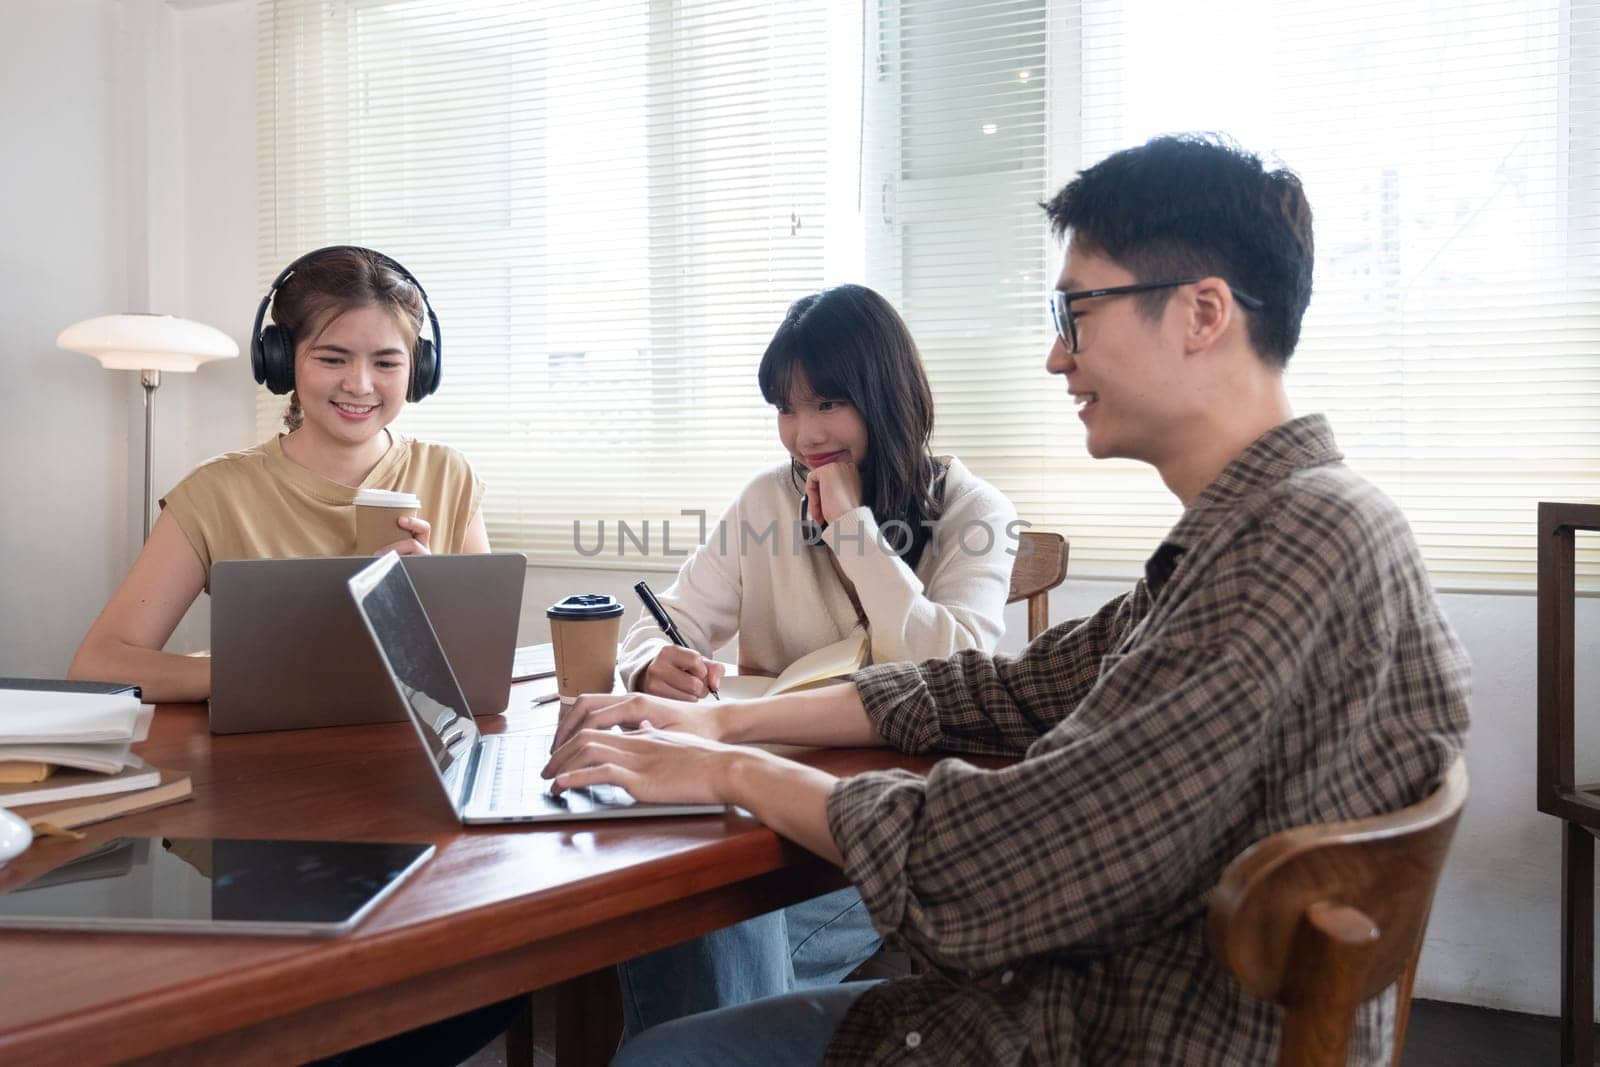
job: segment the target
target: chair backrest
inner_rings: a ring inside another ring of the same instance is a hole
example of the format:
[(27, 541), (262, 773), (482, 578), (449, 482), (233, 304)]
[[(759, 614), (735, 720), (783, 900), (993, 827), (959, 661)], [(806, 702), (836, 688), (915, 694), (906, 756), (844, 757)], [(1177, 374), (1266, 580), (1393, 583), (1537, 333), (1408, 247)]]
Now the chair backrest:
[(1469, 788), (1464, 761), (1458, 756), (1429, 797), (1394, 814), (1346, 822), (1290, 828), (1253, 844), (1230, 863), (1210, 897), (1206, 935), (1211, 952), (1252, 995), (1285, 1007), (1281, 1065), (1344, 1065), (1358, 1006), (1398, 981), (1394, 1065), (1399, 1063), (1415, 972), (1437, 880)]
[(1019, 540), (1013, 566), (1007, 604), (1028, 600), (1028, 640), (1033, 640), (1048, 627), (1048, 592), (1064, 580), (1068, 562), (1068, 542), (1058, 533), (1039, 531), (1023, 531), (1018, 534)]

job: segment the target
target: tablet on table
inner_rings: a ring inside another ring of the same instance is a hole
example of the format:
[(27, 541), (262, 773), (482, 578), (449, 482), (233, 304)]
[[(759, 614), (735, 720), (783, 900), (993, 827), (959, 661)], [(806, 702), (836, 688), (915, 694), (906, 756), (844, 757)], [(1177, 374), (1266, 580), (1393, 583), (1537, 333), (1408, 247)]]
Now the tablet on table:
[(0, 927), (259, 934), (293, 936), (331, 936), (348, 932), (434, 852), (432, 844), (153, 837), (116, 838), (0, 896)]

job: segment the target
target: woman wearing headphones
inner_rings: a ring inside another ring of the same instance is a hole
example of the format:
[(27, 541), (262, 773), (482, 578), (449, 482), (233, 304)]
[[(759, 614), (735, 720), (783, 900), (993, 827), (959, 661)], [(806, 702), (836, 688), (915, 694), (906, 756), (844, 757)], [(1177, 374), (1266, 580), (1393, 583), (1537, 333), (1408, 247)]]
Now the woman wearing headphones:
[[(659, 598), (688, 647), (674, 645), (647, 614), (625, 637), (617, 664), (629, 689), (689, 701), (717, 688), (726, 669), (710, 657), (737, 635), (741, 665), (771, 675), (816, 649), (848, 638), (863, 627), (873, 662), (946, 658), (968, 648), (991, 653), (1002, 633), (1017, 514), (1008, 499), (953, 458), (932, 456), (933, 396), (915, 343), (899, 314), (881, 295), (860, 285), (843, 285), (800, 298), (791, 306), (762, 357), (757, 377), (763, 397), (777, 408), (779, 438), (790, 459), (754, 478)], [(674, 1018), (779, 993), (837, 983), (870, 955), (880, 942), (856, 890), (846, 889), (629, 961), (619, 969), (629, 1035)], [(581, 724), (566, 721), (557, 741)]]
[[(397, 262), (373, 250), (337, 245), (304, 255), (281, 273), (257, 310), (252, 346), (253, 374), (275, 394), (291, 394), (284, 421), (287, 432), (247, 450), (223, 454), (198, 466), (167, 494), (149, 538), (121, 586), (88, 631), (72, 662), (68, 677), (138, 683), (147, 702), (204, 700), (210, 693), (210, 659), (165, 653), (162, 648), (200, 591), (209, 588), (210, 566), (216, 560), (351, 555), (355, 544), (354, 496), (361, 489), (405, 490), (421, 498), (419, 517), (398, 519), (392, 549), (404, 555), (488, 552), (489, 544), (480, 508), (483, 487), (460, 452), (396, 435), (387, 428), (408, 401), (421, 400), (437, 388), (441, 371), (438, 322), (419, 283)], [(272, 325), (261, 326), (270, 304)]]

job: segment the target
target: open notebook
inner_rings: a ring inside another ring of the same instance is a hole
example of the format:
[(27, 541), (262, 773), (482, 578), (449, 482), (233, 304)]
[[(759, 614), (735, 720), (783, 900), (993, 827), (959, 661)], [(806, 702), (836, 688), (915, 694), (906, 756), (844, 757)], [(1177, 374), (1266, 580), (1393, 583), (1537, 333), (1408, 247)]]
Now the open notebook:
[[(837, 681), (864, 666), (868, 658), (870, 643), (867, 631), (858, 627), (846, 638), (802, 656), (775, 678), (751, 675), (734, 675), (723, 678), (720, 688), (721, 699), (753, 699), (801, 690)], [(701, 699), (701, 703), (712, 703), (715, 698), (709, 695)]]

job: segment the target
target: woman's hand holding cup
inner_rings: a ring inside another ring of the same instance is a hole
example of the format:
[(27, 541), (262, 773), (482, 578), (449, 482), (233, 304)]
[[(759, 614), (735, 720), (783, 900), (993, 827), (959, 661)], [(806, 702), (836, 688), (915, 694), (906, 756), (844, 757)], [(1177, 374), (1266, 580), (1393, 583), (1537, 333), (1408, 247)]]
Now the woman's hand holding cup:
[(705, 658), (693, 649), (667, 644), (653, 659), (640, 677), (638, 687), (641, 692), (678, 701), (697, 701), (709, 692), (718, 690), (727, 668), (725, 664)]
[(422, 501), (413, 493), (376, 489), (360, 489), (354, 498), (356, 535), (355, 552), (359, 555), (378, 555), (392, 550), (403, 556), (430, 554), (431, 525), (417, 515)]
[(429, 543), (431, 528), (427, 521), (415, 516), (408, 516), (397, 519), (397, 525), (410, 534), (378, 550), (377, 555), (392, 550), (402, 556), (423, 556), (431, 554)]

